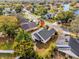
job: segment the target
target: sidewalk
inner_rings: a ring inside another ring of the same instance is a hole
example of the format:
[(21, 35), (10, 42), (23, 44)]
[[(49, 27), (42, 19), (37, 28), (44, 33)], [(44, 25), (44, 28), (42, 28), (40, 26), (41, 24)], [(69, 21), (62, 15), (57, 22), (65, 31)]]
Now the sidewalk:
[(14, 50), (0, 50), (0, 53), (14, 53)]

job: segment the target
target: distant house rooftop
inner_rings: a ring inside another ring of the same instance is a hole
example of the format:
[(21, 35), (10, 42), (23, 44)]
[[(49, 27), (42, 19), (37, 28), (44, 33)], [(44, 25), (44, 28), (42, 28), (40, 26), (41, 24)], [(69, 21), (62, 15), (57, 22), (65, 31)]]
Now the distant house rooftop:
[(28, 22), (23, 24), (22, 23), (21, 28), (27, 31), (29, 31), (33, 29), (36, 29), (37, 27), (36, 23), (34, 22)]
[(34, 22), (29, 22), (29, 20), (20, 15), (17, 15), (17, 17), (20, 23), (21, 28), (27, 31), (29, 31), (37, 28), (37, 24)]
[(70, 7), (70, 5), (68, 4), (64, 4), (63, 7), (64, 11), (69, 11)]
[(20, 23), (24, 23), (29, 21), (28, 20), (22, 16), (18, 14), (17, 16), (17, 20), (18, 19)]
[(40, 41), (44, 43), (45, 43), (50, 40), (50, 38), (57, 32), (53, 29), (50, 29), (50, 30), (43, 28), (41, 29), (40, 29), (36, 31), (33, 33), (32, 34), (33, 39), (36, 40)]

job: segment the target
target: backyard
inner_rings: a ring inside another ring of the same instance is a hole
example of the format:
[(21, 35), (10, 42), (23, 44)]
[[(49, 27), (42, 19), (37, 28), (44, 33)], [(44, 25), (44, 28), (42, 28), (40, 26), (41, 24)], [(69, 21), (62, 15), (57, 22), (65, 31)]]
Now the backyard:
[[(11, 50), (12, 48), (12, 44), (13, 46), (14, 39), (7, 36), (7, 34), (5, 34), (6, 31), (3, 31), (6, 29), (8, 32), (8, 29), (10, 29), (9, 27), (12, 26), (13, 27), (17, 25), (17, 20), (15, 16), (0, 16), (0, 50)], [(9, 26), (8, 28), (5, 26), (3, 26), (4, 24)], [(6, 20), (6, 21), (5, 22), (5, 20)], [(13, 29), (11, 29), (11, 30), (12, 30)], [(9, 31), (9, 32), (10, 32), (11, 31)], [(3, 33), (3, 34), (2, 35), (2, 33)]]
[(55, 37), (51, 36), (53, 37), (45, 44), (44, 44), (40, 42), (36, 42), (34, 46), (35, 49), (39, 56), (45, 58), (50, 58), (52, 54), (55, 47), (56, 47), (56, 43), (55, 42), (57, 39), (58, 35), (53, 36)]

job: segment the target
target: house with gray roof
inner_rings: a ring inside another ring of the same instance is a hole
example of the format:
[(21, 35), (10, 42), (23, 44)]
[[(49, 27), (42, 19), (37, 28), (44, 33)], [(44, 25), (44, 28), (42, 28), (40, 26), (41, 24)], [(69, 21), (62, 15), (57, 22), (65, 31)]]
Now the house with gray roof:
[(51, 38), (51, 37), (55, 35), (56, 32), (53, 28), (48, 30), (49, 29), (43, 28), (40, 29), (32, 33), (32, 37), (34, 41), (36, 40), (44, 43), (48, 42)]
[(30, 21), (22, 16), (21, 15), (17, 15), (17, 19), (19, 20), (20, 26), (23, 30), (29, 31), (34, 30), (38, 28), (36, 23), (32, 21)]
[(38, 28), (35, 22), (26, 22), (28, 23), (24, 23), (20, 25), (22, 29), (27, 30), (25, 31), (29, 31), (34, 30)]
[(72, 57), (73, 58), (78, 58), (79, 54), (79, 49), (77, 48), (79, 48), (78, 44), (79, 46), (79, 41), (78, 40), (71, 37), (72, 36), (65, 35), (67, 36), (62, 35), (60, 36), (59, 36), (57, 41), (56, 42), (56, 47), (59, 49), (57, 50), (63, 53)]
[(78, 56), (79, 56), (79, 39), (75, 38), (72, 38), (72, 36), (69, 42), (69, 46), (71, 47), (71, 51)]

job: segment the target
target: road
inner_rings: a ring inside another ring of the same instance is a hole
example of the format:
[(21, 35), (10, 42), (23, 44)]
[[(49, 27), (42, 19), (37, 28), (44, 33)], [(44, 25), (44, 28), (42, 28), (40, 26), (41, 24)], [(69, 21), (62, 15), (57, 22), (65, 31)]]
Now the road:
[(51, 24), (53, 23), (48, 24), (49, 26), (50, 27), (55, 29), (58, 33), (67, 34), (71, 34), (71, 33), (62, 29), (59, 25), (59, 23), (58, 25), (56, 21), (55, 23)]
[[(62, 34), (66, 34), (71, 35), (75, 37), (76, 37), (76, 35), (70, 32), (66, 31), (61, 28), (57, 22), (51, 23), (50, 23), (46, 21), (45, 20), (46, 25), (50, 26), (50, 27), (55, 29), (58, 33)], [(41, 18), (39, 16), (35, 16), (30, 12), (27, 10), (26, 10), (25, 14), (28, 15), (28, 18), (33, 20), (37, 22), (39, 21), (36, 19)]]

